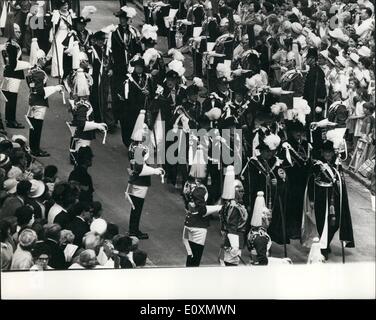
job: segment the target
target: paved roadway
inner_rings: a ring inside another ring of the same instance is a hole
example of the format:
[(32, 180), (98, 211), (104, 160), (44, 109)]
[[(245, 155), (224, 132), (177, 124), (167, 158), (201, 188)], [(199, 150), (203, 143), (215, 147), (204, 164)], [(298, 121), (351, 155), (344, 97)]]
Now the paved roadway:
[[(142, 230), (149, 233), (150, 239), (141, 242), (140, 247), (147, 251), (149, 258), (155, 266), (185, 266), (186, 252), (181, 240), (183, 223), (185, 217), (182, 200), (179, 195), (167, 185), (162, 185), (159, 178), (154, 178), (145, 204), (141, 224)], [(100, 137), (93, 145), (95, 157), (93, 166), (90, 171), (94, 181), (96, 199), (102, 202), (104, 209), (104, 218), (119, 225), (122, 232), (127, 230), (130, 208), (129, 204), (124, 200), (124, 192), (127, 182), (127, 171), (126, 148), (122, 145), (119, 130), (114, 134), (108, 136), (106, 145), (102, 146)], [(347, 178), (353, 221), (356, 245), (356, 249), (346, 249), (346, 262), (375, 261), (375, 214), (371, 210), (369, 192), (359, 183)], [(43, 134), (42, 147), (51, 153), (51, 157), (41, 161), (45, 164), (56, 164), (59, 168), (59, 174), (62, 179), (67, 178), (72, 168), (68, 160), (69, 133), (64, 121), (70, 120), (70, 116), (67, 111), (67, 107), (63, 105), (60, 96), (50, 98), (50, 109), (47, 114)], [(118, 20), (112, 14), (118, 9), (119, 1), (94, 1), (98, 11), (88, 27), (95, 31)], [(218, 221), (212, 220), (202, 261), (202, 265), (217, 265), (217, 256), (220, 240)], [(300, 246), (298, 241), (294, 241), (288, 247), (288, 254), (295, 263), (302, 263), (306, 262), (308, 251)], [(23, 82), (19, 96), (17, 116), (22, 123), (27, 109), (27, 86)], [(341, 248), (338, 240), (334, 240), (330, 261), (341, 262)], [(273, 244), (273, 256), (283, 257), (283, 247)], [(140, 11), (134, 21), (134, 25), (140, 27), (143, 22), (143, 15)], [(163, 50), (167, 47), (165, 38), (158, 38), (158, 47)], [(27, 130), (9, 130), (10, 135), (15, 133), (27, 135)], [(191, 74), (191, 59), (186, 60), (187, 75)], [(49, 84), (57, 83), (56, 79), (50, 79)], [(82, 6), (90, 2), (82, 1)], [(4, 106), (0, 107), (4, 115)], [(247, 262), (249, 257), (244, 257)], [(2, 38), (1, 43), (6, 40)]]

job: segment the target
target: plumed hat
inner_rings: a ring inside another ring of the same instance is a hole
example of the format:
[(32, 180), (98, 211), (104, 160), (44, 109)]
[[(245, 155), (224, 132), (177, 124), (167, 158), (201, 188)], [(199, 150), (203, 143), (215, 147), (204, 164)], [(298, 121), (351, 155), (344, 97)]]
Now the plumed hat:
[(128, 6), (124, 6), (117, 12), (113, 14), (117, 17), (125, 17), (129, 19), (130, 19), (134, 18), (137, 14), (136, 10), (133, 8)]
[(138, 142), (142, 142), (143, 141), (143, 137), (145, 120), (145, 115), (146, 111), (144, 110), (140, 110), (140, 112), (136, 121), (132, 134), (131, 139), (134, 141)]

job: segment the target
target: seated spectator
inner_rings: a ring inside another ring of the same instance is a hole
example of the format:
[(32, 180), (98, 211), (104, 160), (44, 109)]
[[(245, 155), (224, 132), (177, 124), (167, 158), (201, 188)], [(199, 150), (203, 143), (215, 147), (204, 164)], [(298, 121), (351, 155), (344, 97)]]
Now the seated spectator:
[(41, 271), (54, 269), (49, 266), (50, 253), (49, 248), (45, 243), (41, 243), (35, 245), (32, 251), (32, 253), (34, 264), (30, 269), (32, 271)]
[(80, 190), (79, 201), (93, 202), (93, 195), (94, 191), (92, 179), (88, 172), (88, 168), (92, 166), (93, 153), (90, 147), (83, 147), (78, 150), (76, 160), (78, 165), (74, 169), (69, 176), (68, 181), (75, 181), (79, 183)]
[(96, 256), (95, 251), (91, 249), (87, 249), (87, 250), (82, 251), (79, 256), (78, 262), (73, 264), (68, 268), (70, 269), (92, 269), (96, 268), (97, 264), (97, 260)]
[(37, 240), (37, 236), (34, 230), (26, 228), (19, 235), (17, 248), (14, 253), (11, 266), (11, 270), (29, 270), (34, 264), (33, 258), (31, 252), (35, 243)]
[(13, 254), (13, 249), (12, 245), (10, 241), (11, 237), (11, 225), (8, 221), (4, 220), (0, 220), (0, 234), (1, 256), (1, 269), (2, 271), (7, 270), (9, 270), (11, 265)]
[(71, 215), (74, 216), (73, 220), (69, 223), (67, 229), (71, 230), (74, 234), (75, 238), (73, 243), (78, 246), (82, 248), (82, 240), (85, 234), (90, 231), (90, 225), (92, 218), (91, 205), (85, 202), (79, 202), (74, 205), (71, 211)]
[(46, 237), (45, 244), (49, 247), (50, 253), (50, 257), (49, 264), (52, 268), (60, 270), (66, 269), (66, 264), (64, 252), (60, 245), (60, 237), (61, 229), (60, 225), (56, 224), (47, 225), (45, 231), (45, 239)]

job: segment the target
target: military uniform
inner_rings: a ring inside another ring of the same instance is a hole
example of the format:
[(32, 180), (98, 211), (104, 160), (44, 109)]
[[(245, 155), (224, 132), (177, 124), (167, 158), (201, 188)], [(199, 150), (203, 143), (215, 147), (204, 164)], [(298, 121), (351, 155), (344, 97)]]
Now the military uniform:
[(232, 265), (238, 265), (240, 260), (241, 252), (244, 246), (245, 233), (246, 229), (246, 225), (248, 218), (248, 213), (244, 205), (234, 200), (230, 200), (225, 204), (220, 212), (221, 229), (223, 242), (224, 256), (223, 258), (225, 265), (231, 266)]
[(140, 239), (148, 239), (148, 235), (139, 231), (139, 226), (144, 203), (148, 189), (151, 185), (151, 175), (155, 175), (159, 174), (159, 170), (151, 167), (146, 164), (147, 157), (150, 149), (141, 142), (135, 141), (129, 145), (128, 155), (130, 162), (129, 178), (126, 193), (126, 195), (130, 201), (132, 206), (129, 222), (129, 231), (130, 235), (138, 237)]
[(2, 85), (2, 90), (7, 100), (8, 100), (5, 106), (5, 119), (8, 126), (18, 128), (24, 128), (16, 120), (16, 111), (19, 88), (22, 80), (25, 79), (24, 70), (17, 70), (17, 68), (22, 59), (22, 51), (20, 46), (17, 41), (13, 39), (9, 39), (5, 45), (7, 49), (2, 52), (5, 63), (4, 72), (3, 74), (4, 78)]
[(207, 231), (209, 224), (209, 218), (205, 216), (207, 212), (206, 202), (207, 196), (207, 189), (201, 182), (196, 179), (191, 179), (185, 183), (183, 191), (183, 196), (185, 204), (186, 216), (183, 234), (183, 242), (187, 251), (187, 256), (186, 267), (198, 267), (200, 264), (203, 251), (206, 239)]
[(50, 92), (52, 88), (52, 92), (48, 93), (46, 89), (48, 78), (47, 74), (37, 65), (31, 69), (26, 77), (27, 83), (30, 89), (29, 104), (29, 108), (27, 116), (33, 128), (30, 128), (29, 134), (30, 148), (33, 154), (41, 154), (40, 144), (42, 129), (46, 111), (49, 106), (48, 101), (48, 96), (52, 93), (59, 91), (59, 86), (49, 87)]

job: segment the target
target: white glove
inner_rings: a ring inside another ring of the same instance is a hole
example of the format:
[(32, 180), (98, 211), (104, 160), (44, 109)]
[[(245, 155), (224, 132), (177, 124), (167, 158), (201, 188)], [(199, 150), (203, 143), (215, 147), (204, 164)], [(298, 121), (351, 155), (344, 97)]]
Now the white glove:
[(86, 121), (84, 129), (84, 131), (90, 131), (95, 130), (106, 131), (107, 129), (107, 125), (103, 123), (97, 123), (93, 121)]
[(235, 234), (228, 233), (227, 237), (228, 237), (230, 244), (232, 249), (237, 250), (239, 249), (239, 236)]
[(144, 163), (141, 173), (140, 172), (139, 176), (145, 176), (158, 175), (162, 175), (163, 171), (163, 169), (161, 168), (154, 168), (149, 166), (145, 164)]

